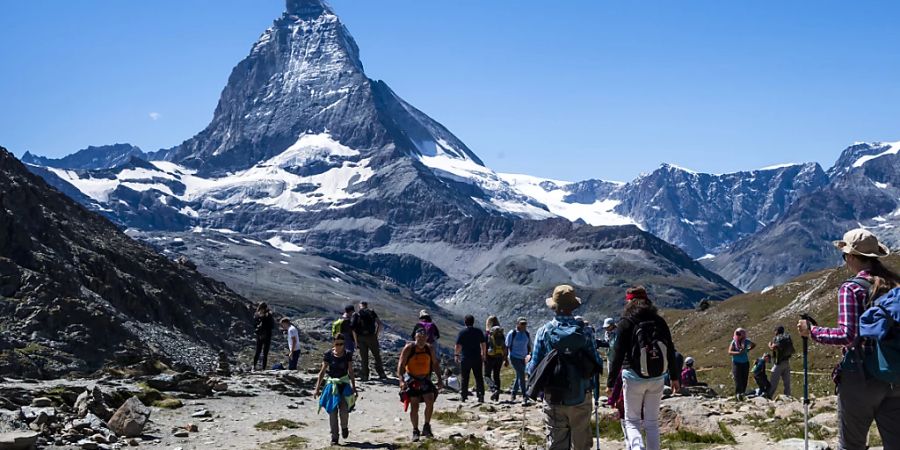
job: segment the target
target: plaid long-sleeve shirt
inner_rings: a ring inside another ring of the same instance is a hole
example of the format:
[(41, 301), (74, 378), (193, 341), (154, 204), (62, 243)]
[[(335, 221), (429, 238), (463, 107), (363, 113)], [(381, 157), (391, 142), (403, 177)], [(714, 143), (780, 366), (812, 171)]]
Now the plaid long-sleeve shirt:
[[(868, 293), (862, 286), (852, 282), (844, 282), (838, 291), (838, 321), (836, 329), (818, 326), (812, 327), (810, 333), (812, 339), (817, 342), (829, 345), (838, 345), (849, 347), (854, 343), (859, 333), (859, 318), (863, 310)], [(866, 271), (860, 271), (855, 277), (871, 279), (870, 274)]]

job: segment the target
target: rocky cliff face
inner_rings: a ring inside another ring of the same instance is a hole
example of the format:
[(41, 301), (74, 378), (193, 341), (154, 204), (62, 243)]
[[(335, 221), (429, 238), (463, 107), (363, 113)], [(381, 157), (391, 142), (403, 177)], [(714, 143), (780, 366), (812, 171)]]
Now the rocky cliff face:
[(630, 182), (619, 191), (621, 202), (615, 210), (643, 225), (647, 230), (663, 239), (680, 247), (695, 257), (719, 253), (729, 244), (743, 237), (751, 235), (781, 217), (796, 200), (826, 185), (829, 179), (818, 164), (812, 163), (776, 167), (767, 169), (719, 175), (697, 173), (666, 164), (656, 171)]
[(89, 372), (108, 364), (127, 365), (151, 356), (175, 364), (202, 368), (214, 362), (213, 354), (216, 349), (233, 347), (247, 332), (250, 315), (248, 304), (222, 284), (202, 276), (192, 269), (176, 264), (120, 232), (112, 223), (85, 209), (32, 174), (5, 149), (0, 148), (0, 331), (0, 373), (53, 377), (72, 371)]
[(782, 217), (758, 233), (737, 242), (724, 253), (709, 261), (708, 265), (743, 289), (756, 290), (783, 282), (798, 274), (839, 264), (839, 256), (831, 246), (831, 241), (840, 238), (846, 230), (863, 226), (868, 227), (889, 245), (895, 248), (900, 244), (900, 234), (897, 227), (900, 223), (900, 160), (900, 143), (855, 144), (845, 150), (836, 163), (828, 172), (830, 178), (827, 186), (796, 201)]

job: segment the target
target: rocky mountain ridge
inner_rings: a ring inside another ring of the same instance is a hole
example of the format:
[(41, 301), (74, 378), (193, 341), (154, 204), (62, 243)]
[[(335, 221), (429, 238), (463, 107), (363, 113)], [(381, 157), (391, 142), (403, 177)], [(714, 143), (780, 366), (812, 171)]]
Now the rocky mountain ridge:
[(0, 148), (0, 311), (0, 373), (47, 377), (56, 377), (73, 372), (89, 373), (110, 364), (122, 366), (153, 358), (184, 367), (203, 367), (213, 363), (217, 349), (230, 349), (247, 334), (250, 317), (249, 304), (222, 284), (202, 276), (189, 266), (180, 265), (126, 236), (109, 221), (85, 209), (32, 174), (4, 148)]

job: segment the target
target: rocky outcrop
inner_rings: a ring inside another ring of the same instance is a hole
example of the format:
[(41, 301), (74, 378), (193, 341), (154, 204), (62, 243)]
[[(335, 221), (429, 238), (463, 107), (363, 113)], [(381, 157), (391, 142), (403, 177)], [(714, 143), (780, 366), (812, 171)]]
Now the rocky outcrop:
[(85, 209), (32, 174), (4, 148), (0, 151), (0, 324), (0, 373), (48, 377), (76, 371), (90, 372), (108, 364), (128, 365), (150, 356), (175, 364), (203, 366), (215, 364), (215, 349), (231, 347), (245, 332), (250, 313), (247, 303), (224, 286), (176, 264), (123, 234), (110, 222)]
[(146, 154), (138, 147), (128, 144), (113, 144), (115, 145), (91, 146), (59, 159), (48, 158), (34, 155), (26, 151), (22, 158), (23, 163), (39, 166), (78, 170), (86, 170), (107, 169), (119, 166), (126, 163), (133, 158), (146, 158)]

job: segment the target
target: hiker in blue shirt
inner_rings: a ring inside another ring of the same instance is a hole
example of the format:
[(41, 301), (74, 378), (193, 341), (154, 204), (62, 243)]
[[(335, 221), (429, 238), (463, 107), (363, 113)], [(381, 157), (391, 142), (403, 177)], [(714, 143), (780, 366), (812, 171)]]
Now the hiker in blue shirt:
[[(547, 449), (552, 450), (587, 450), (592, 447), (591, 416), (592, 409), (590, 395), (593, 373), (597, 373), (602, 364), (592, 338), (586, 332), (583, 321), (576, 321), (572, 314), (581, 304), (572, 286), (560, 285), (555, 288), (552, 297), (547, 299), (545, 304), (557, 313), (555, 318), (541, 327), (536, 334), (532, 355), (526, 371), (540, 380), (543, 376), (537, 368), (545, 368), (541, 361), (550, 356), (556, 356), (558, 364), (562, 364), (566, 376), (562, 380), (550, 376), (544, 388), (544, 421), (547, 426)], [(584, 376), (585, 370), (592, 375)], [(591, 367), (579, 367), (586, 364)]]
[(528, 404), (528, 398), (526, 394), (526, 387), (525, 367), (531, 352), (532, 342), (530, 334), (527, 330), (527, 319), (524, 317), (518, 317), (515, 328), (507, 333), (505, 341), (508, 352), (509, 361), (514, 369), (516, 376), (511, 392), (512, 401), (515, 402), (518, 393), (520, 390), (523, 398), (523, 404)]

